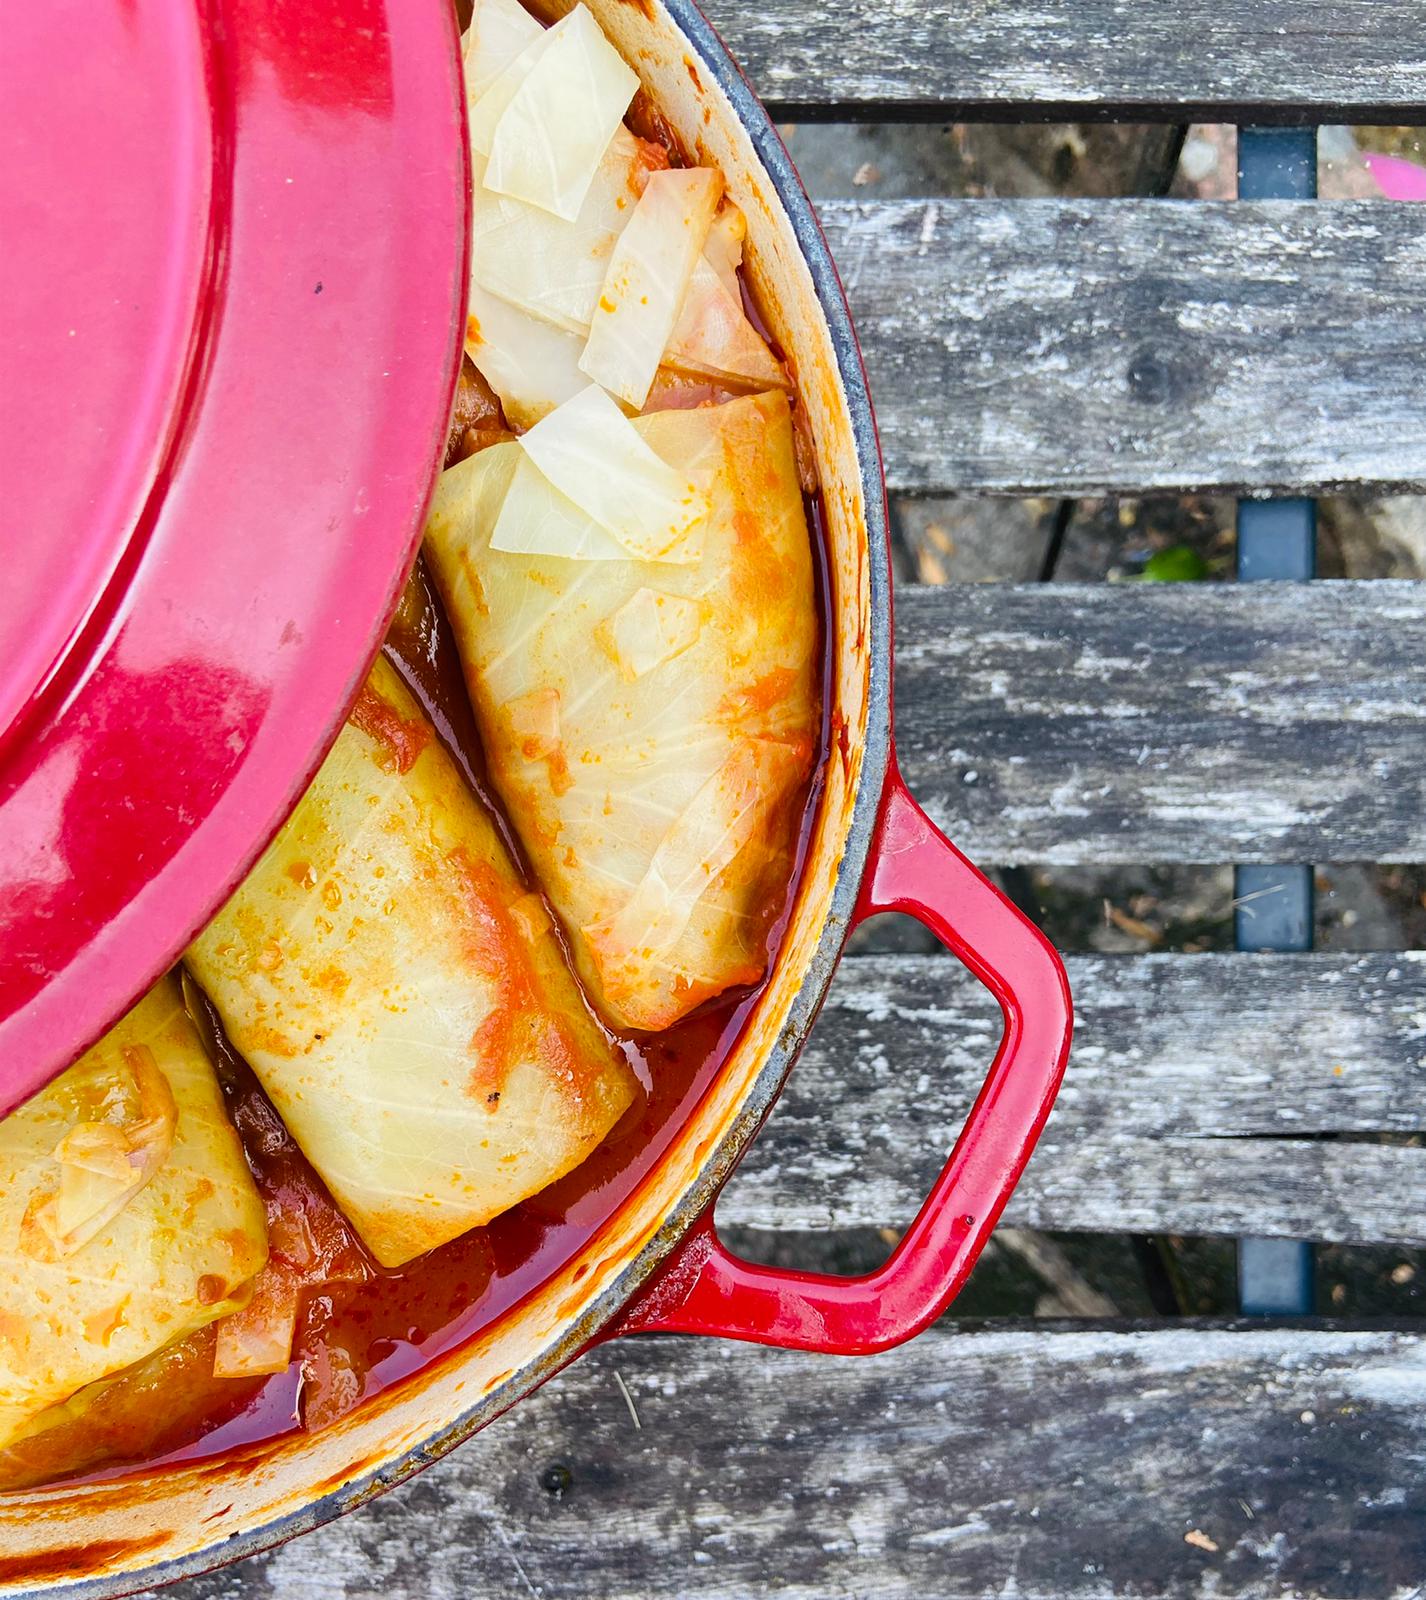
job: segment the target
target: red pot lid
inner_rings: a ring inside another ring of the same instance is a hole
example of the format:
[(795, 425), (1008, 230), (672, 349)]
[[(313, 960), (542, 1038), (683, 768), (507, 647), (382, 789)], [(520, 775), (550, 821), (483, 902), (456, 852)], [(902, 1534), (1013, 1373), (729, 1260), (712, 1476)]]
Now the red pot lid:
[(289, 810), (331, 741), (387, 623), (412, 557), (444, 440), (460, 357), (465, 292), (468, 179), (456, 27), (451, 6), (384, 0), (222, 0), (218, 6), (134, 6), (130, 0), (47, 0), (8, 7), (0, 63), (0, 307), (0, 1032), (0, 1114), (70, 1062), (168, 965), (225, 897)]

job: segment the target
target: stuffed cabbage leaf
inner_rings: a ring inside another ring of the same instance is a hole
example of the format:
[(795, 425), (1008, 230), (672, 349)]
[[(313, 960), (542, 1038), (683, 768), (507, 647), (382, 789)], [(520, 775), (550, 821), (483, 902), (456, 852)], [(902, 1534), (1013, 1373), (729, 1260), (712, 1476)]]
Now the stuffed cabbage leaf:
[(293, 814), (236, 894), (189, 950), (186, 960), (301, 1148), (380, 1264), (392, 1268), (486, 1221), (573, 1169), (597, 1145), (633, 1099), (634, 1079), (583, 1003), (540, 897), (527, 891), (489, 820), (393, 667), (382, 658), (376, 666), (336, 744)]
[(768, 930), (789, 882), (801, 797), (813, 761), (817, 731), (817, 621), (810, 542), (795, 463), (788, 400), (774, 391), (699, 409), (652, 413), (625, 424), (653, 453), (705, 496), (694, 543), (641, 559), (605, 507), (619, 501), (614, 462), (578, 505), (546, 480), (518, 441), (491, 446), (450, 468), (440, 479), (426, 533), (426, 554), (450, 613), (493, 781), (538, 877), (567, 928), (578, 969), (601, 1012), (618, 1028), (664, 1029), (709, 997), (762, 976)]
[(173, 977), (165, 977), (77, 1063), (0, 1123), (0, 1449), (44, 1425), (48, 1413), (81, 1391), (244, 1305), (267, 1256), (267, 1221), (214, 1073)]

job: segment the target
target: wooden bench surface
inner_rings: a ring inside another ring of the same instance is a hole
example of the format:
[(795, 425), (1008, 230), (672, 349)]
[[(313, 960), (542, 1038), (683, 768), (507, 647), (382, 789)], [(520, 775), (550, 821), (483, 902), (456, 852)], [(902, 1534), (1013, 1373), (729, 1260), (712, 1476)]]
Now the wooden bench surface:
[(910, 785), (948, 834), (982, 864), (1135, 862), (1420, 861), (1426, 858), (1426, 584), (1404, 580), (1302, 584), (1077, 584), (905, 586), (896, 597), (898, 747)]
[(1276, 122), (1415, 122), (1426, 104), (1426, 15), (1416, 0), (1077, 0), (849, 0), (832, 7), (819, 0), (709, 0), (705, 9), (775, 114), (786, 117), (955, 119)]
[(1412, 1600), (1426, 1565), (1421, 1461), (1426, 1448), (1426, 1336), (1401, 1331), (1175, 1326), (1076, 1329), (1035, 1324), (958, 1331), (943, 1325), (886, 1356), (846, 1361), (661, 1337), (596, 1350), (427, 1474), (351, 1516), (240, 1568), (183, 1585), (184, 1600), (406, 1600), (455, 1600), (492, 1595), (560, 1600), (828, 1599), (1101, 1600), (1107, 1595), (1281, 1598), (1305, 1595)]
[(891, 488), (901, 491), (1089, 495), (1106, 492), (1318, 493), (1364, 485), (1411, 491), (1426, 487), (1426, 349), (1408, 330), (1426, 327), (1426, 233), (1415, 207), (1389, 202), (1205, 202), (1144, 199), (834, 202), (821, 209), (865, 351)]
[[(901, 1350), (854, 1362), (658, 1337), (596, 1350), (415, 1483), (287, 1548), (180, 1587), (182, 1600), (473, 1596), (886, 1597), (1414, 1597), (1426, 1573), (1426, 1337), (1420, 1326), (944, 1322)], [(1276, 493), (1426, 488), (1426, 210), (1374, 202), (926, 201), (832, 203), (822, 210), (863, 336), (894, 491), (916, 494)], [(985, 865), (1426, 860), (1426, 584), (903, 587), (897, 601), (899, 743), (909, 779), (939, 823)], [(1007, 1217), (1030, 1228), (1426, 1243), (1426, 952), (1369, 954), (1070, 956), (1079, 1032), (1065, 1091)], [(777, 115), (842, 120), (1424, 121), (1426, 7), (1414, 0), (986, 0), (709, 0), (709, 12)], [(787, 1231), (905, 1223), (969, 1106), (999, 1032), (993, 1005), (949, 957), (848, 957), (787, 1093), (718, 1205), (721, 1221)]]

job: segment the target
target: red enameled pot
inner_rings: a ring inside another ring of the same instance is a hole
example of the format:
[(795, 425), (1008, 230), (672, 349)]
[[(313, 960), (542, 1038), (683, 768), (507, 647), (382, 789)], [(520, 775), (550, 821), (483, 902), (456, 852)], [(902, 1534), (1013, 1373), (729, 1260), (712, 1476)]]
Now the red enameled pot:
[[(0, 1095), (11, 1106), (74, 1057), (182, 947), (270, 837), (321, 758), (383, 633), (414, 549), (441, 452), (460, 353), (468, 179), (455, 27), (444, 9), (364, 0), (222, 0), (197, 8), (10, 3), (3, 74), (1, 227), (27, 249), (7, 252), (4, 444), (9, 578), (0, 613)], [(832, 744), (796, 901), (768, 985), (714, 1082), (648, 1178), (576, 1254), (494, 1325), (327, 1429), (152, 1473), (0, 1496), (0, 1595), (65, 1584), (81, 1595), (111, 1595), (169, 1580), (263, 1549), (359, 1504), (464, 1440), (599, 1338), (670, 1329), (846, 1354), (882, 1349), (918, 1332), (954, 1299), (998, 1217), (1048, 1116), (1068, 1052), (1071, 1012), (1063, 968), (1046, 940), (932, 825), (901, 783), (892, 743), (890, 577), (883, 482), (870, 399), (845, 300), (814, 215), (771, 123), (692, 0), (588, 0), (688, 147), (720, 168), (749, 222), (748, 274), (797, 378), (815, 442), (826, 519)], [(943, 1172), (894, 1254), (875, 1274), (844, 1280), (751, 1265), (723, 1248), (712, 1221), (716, 1193), (768, 1112), (811, 1026), (850, 928), (885, 909), (916, 915), (990, 988), (1005, 1016), (1003, 1040)]]

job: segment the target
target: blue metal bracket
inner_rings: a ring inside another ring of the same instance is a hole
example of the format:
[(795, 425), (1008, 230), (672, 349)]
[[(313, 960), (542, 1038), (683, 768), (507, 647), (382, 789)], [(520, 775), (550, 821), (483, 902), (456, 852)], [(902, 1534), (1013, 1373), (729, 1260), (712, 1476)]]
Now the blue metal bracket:
[[(1240, 950), (1304, 951), (1313, 948), (1313, 872), (1309, 865), (1238, 867), (1235, 871), (1235, 941)], [(1316, 571), (1316, 505), (1309, 499), (1240, 502), (1237, 529), (1237, 573), (1239, 580), (1311, 580)], [(1315, 1293), (1312, 1245), (1292, 1240), (1247, 1238), (1238, 1241), (1239, 1306), (1247, 1315), (1307, 1315), (1313, 1310)], [(1317, 141), (1315, 128), (1242, 128), (1239, 132), (1239, 199), (1315, 199), (1317, 194)]]
[[(1307, 866), (1239, 866), (1235, 871), (1235, 940), (1239, 950), (1304, 951), (1313, 948), (1313, 871)], [(1245, 1315), (1308, 1315), (1315, 1308), (1314, 1253), (1311, 1244), (1280, 1238), (1243, 1238), (1238, 1243), (1238, 1287), (1240, 1307)]]
[(1317, 199), (1317, 131), (1315, 127), (1244, 127), (1239, 130), (1238, 157), (1238, 198), (1244, 200), (1285, 199)]
[(1237, 530), (1237, 575), (1240, 581), (1310, 579), (1316, 575), (1316, 502), (1304, 498), (1262, 501), (1244, 501), (1239, 504)]
[(1290, 952), (1307, 951), (1313, 948), (1313, 873), (1309, 866), (1241, 866), (1235, 869), (1235, 940), (1238, 950)]

